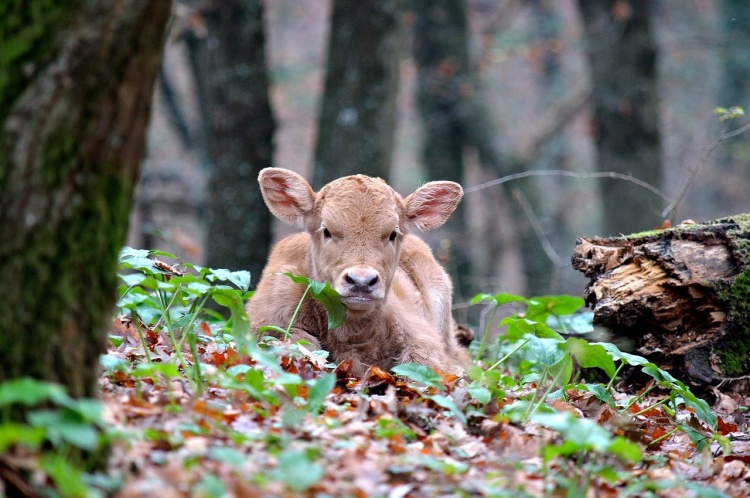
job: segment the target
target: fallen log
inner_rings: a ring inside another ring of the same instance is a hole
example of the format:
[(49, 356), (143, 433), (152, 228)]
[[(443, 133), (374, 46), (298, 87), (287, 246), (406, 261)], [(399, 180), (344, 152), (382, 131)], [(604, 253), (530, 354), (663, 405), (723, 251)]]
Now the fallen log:
[(585, 291), (586, 303), (594, 310), (594, 322), (632, 340), (640, 354), (695, 385), (715, 384), (725, 380), (750, 379), (750, 253), (750, 213), (725, 218), (702, 224), (684, 223), (672, 228), (610, 238), (578, 238), (572, 260), (573, 267), (591, 279)]

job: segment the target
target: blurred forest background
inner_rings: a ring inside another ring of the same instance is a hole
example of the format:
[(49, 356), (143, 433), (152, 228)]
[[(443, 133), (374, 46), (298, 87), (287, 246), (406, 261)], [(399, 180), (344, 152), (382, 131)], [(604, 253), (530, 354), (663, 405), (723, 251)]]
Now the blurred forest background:
[[(743, 0), (357, 0), (307, 1), (297, 0), (179, 0), (159, 80), (148, 139), (148, 149), (127, 244), (138, 247), (161, 247), (207, 266), (250, 270), (256, 283), (271, 242), (292, 230), (273, 221), (259, 196), (256, 173), (266, 165), (293, 169), (311, 180), (315, 188), (336, 177), (359, 172), (384, 177), (404, 196), (429, 179), (456, 179), (468, 190), (460, 209), (446, 228), (424, 236), (454, 275), (457, 303), (481, 291), (527, 294), (581, 293), (584, 280), (568, 263), (577, 235), (614, 235), (659, 227), (665, 219), (699, 221), (750, 210), (749, 134), (731, 133), (748, 123), (745, 118), (721, 121), (714, 111), (717, 106), (750, 108), (750, 8)], [(471, 188), (508, 175), (558, 169), (566, 173), (530, 176), (479, 189)], [(595, 177), (598, 172), (612, 172), (642, 180), (654, 189), (622, 179)]]

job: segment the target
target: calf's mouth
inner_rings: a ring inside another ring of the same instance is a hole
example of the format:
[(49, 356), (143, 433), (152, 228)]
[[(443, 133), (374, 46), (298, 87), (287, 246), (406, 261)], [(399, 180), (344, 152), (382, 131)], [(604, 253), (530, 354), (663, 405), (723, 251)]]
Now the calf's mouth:
[(363, 266), (347, 267), (336, 280), (335, 288), (341, 296), (342, 302), (349, 308), (355, 310), (365, 310), (370, 308), (379, 302), (384, 298), (384, 290), (382, 279), (377, 271), (372, 268)]

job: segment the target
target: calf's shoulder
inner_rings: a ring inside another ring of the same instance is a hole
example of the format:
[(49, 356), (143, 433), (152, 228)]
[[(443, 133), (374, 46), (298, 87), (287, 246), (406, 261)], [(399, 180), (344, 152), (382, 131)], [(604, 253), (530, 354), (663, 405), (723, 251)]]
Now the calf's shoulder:
[[(295, 275), (309, 276), (309, 258), (310, 238), (308, 234), (303, 232), (286, 237), (276, 244), (273, 248), (254, 295), (247, 303), (246, 310), (250, 320), (252, 329), (256, 332), (262, 326), (272, 325), (284, 328), (288, 325), (305, 290), (305, 286), (294, 282), (283, 273), (289, 272)], [(308, 297), (294, 325), (314, 337), (320, 336), (321, 310)], [(300, 334), (300, 338), (309, 339)]]

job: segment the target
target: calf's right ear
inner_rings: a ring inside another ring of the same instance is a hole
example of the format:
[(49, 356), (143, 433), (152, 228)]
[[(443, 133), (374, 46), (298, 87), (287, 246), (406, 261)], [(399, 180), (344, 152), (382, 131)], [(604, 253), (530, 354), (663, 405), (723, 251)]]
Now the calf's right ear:
[(441, 226), (455, 210), (463, 195), (463, 189), (458, 183), (447, 181), (433, 181), (425, 184), (405, 199), (407, 214), (407, 222), (412, 226), (424, 231)]
[(289, 170), (278, 168), (266, 168), (260, 171), (258, 179), (263, 198), (270, 211), (277, 217), (283, 221), (296, 225), (301, 228), (305, 227), (304, 219), (313, 210), (315, 194), (305, 179), (299, 175)]

